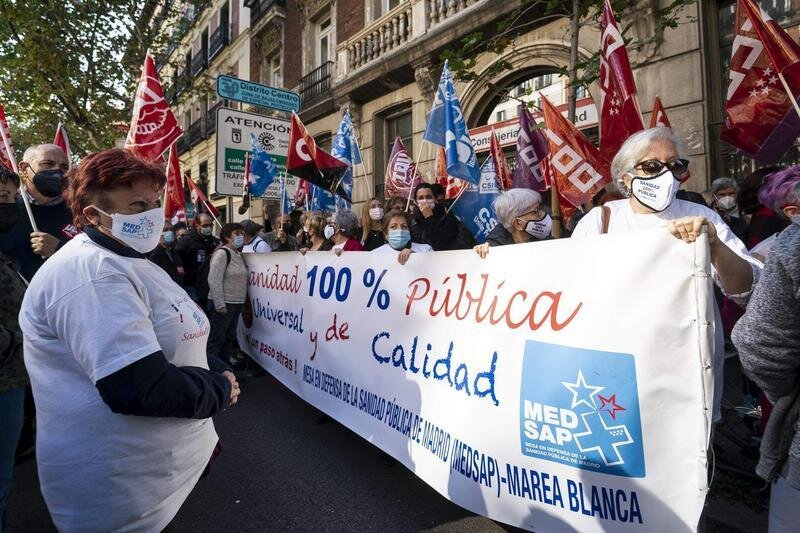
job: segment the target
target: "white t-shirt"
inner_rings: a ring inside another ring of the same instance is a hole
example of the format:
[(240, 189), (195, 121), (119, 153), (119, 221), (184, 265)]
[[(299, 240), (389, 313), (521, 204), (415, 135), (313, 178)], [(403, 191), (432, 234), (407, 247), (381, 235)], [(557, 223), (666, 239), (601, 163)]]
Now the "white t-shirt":
[[(425, 253), (434, 251), (430, 245), (426, 244), (417, 243), (411, 242), (411, 251), (415, 253)], [(371, 251), (374, 252), (387, 253), (391, 252), (395, 253), (399, 253), (400, 251), (393, 248), (387, 243)]]
[[(750, 256), (745, 246), (733, 233), (728, 226), (716, 212), (702, 205), (676, 198), (669, 207), (660, 213), (646, 214), (638, 214), (633, 211), (630, 198), (605, 203), (609, 210), (608, 233), (620, 233), (665, 227), (669, 220), (692, 216), (704, 216), (714, 224), (718, 239), (725, 244), (735, 253), (750, 263), (753, 269), (754, 285), (757, 281), (763, 266), (759, 261)], [(714, 422), (721, 418), (720, 405), (722, 391), (724, 363), (724, 335), (722, 322), (717, 306), (713, 305), (715, 316), (715, 338), (714, 361), (715, 386), (714, 395)], [(572, 235), (572, 238), (602, 234), (602, 209), (597, 207), (588, 212), (578, 223)], [(744, 304), (752, 291), (737, 295), (726, 294), (723, 288), (725, 295)], [(713, 279), (719, 284), (716, 272), (712, 264)]]
[(161, 531), (173, 518), (203, 472), (218, 439), (211, 418), (203, 420), (122, 415), (113, 413), (100, 397), (95, 382), (160, 349), (171, 364), (207, 368), (206, 344), (210, 324), (202, 311), (162, 269), (146, 259), (120, 256), (94, 243), (86, 234), (80, 234), (67, 243), (40, 268), (26, 292), (20, 315), (20, 325), (24, 335), (24, 357), (36, 401), (37, 421), (37, 458), (41, 489), (55, 524), (60, 531)]
[(771, 250), (780, 232), (778, 232), (770, 236), (759, 243), (750, 249), (750, 254), (758, 254), (767, 259)]
[(272, 251), (270, 245), (259, 236), (255, 236), (252, 242), (243, 246), (242, 251), (244, 253), (267, 253)]

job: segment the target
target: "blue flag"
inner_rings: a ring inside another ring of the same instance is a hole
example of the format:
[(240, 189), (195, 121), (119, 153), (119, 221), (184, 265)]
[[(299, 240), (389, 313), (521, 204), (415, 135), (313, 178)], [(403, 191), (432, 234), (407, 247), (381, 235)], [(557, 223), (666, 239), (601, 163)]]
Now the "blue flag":
[(477, 185), (470, 183), (453, 205), (452, 210), (455, 215), (472, 233), (478, 244), (484, 243), (490, 232), (495, 228), (499, 221), (492, 205), (493, 201), (499, 193), (496, 173), (493, 159), (490, 154), (482, 166), (480, 180)]
[[(341, 183), (348, 195), (352, 198), (353, 182), (353, 167), (357, 164), (361, 164), (362, 160), (360, 151), (355, 138), (353, 125), (351, 116), (349, 111), (345, 111), (337, 133), (334, 138), (331, 153), (336, 158), (347, 163), (350, 166), (343, 176)], [(343, 198), (337, 196), (336, 201), (336, 205), (338, 209), (349, 209), (351, 204)]]
[(316, 212), (335, 212), (337, 207), (337, 200), (335, 195), (329, 192), (324, 189), (313, 184), (310, 184), (310, 194), (309, 209)]
[(278, 171), (276, 163), (263, 147), (256, 135), (251, 133), (251, 141), (252, 147), (248, 188), (250, 194), (254, 197), (261, 197), (265, 192), (267, 188), (276, 178)]
[(461, 109), (460, 102), (456, 93), (451, 74), (446, 60), (423, 138), (432, 143), (445, 148), (445, 154), (447, 172), (449, 176), (455, 177), (477, 185), (481, 179), (481, 172)]
[(289, 214), (293, 209), (293, 203), (290, 198), (287, 190), (286, 183), (286, 179), (284, 174), (281, 183), (281, 204), (282, 214)]

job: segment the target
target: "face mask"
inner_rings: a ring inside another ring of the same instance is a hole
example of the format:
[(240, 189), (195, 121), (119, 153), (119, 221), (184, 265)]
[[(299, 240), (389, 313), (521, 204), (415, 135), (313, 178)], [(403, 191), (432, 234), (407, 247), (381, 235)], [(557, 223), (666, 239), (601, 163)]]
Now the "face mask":
[(164, 243), (169, 244), (174, 242), (175, 238), (174, 232), (170, 231), (163, 231), (162, 236)]
[(552, 229), (552, 220), (550, 215), (546, 214), (545, 217), (538, 221), (531, 220), (526, 223), (525, 232), (537, 239), (544, 239), (551, 235), (550, 234)]
[(239, 249), (243, 247), (244, 243), (244, 236), (242, 235), (236, 235), (233, 240), (233, 244), (235, 248)]
[(2, 203), (0, 206), (0, 233), (5, 233), (11, 230), (17, 223), (19, 216), (19, 212), (16, 203)]
[(369, 215), (370, 219), (375, 220), (380, 220), (382, 219), (384, 215), (384, 210), (379, 207), (369, 208)]
[(61, 195), (63, 190), (63, 182), (64, 178), (63, 173), (60, 169), (52, 169), (48, 170), (42, 170), (36, 173), (33, 178), (33, 184), (37, 191), (46, 197), (57, 197)]
[(326, 225), (323, 233), (326, 240), (331, 239), (336, 232), (334, 227), (331, 225)]
[(397, 229), (391, 229), (388, 233), (388, 241), (391, 247), (397, 250), (404, 248), (411, 238), (409, 230)]
[(113, 236), (131, 248), (141, 253), (147, 253), (151, 251), (158, 245), (161, 235), (156, 228), (163, 227), (165, 218), (163, 207), (159, 207), (137, 214), (109, 214), (95, 206), (91, 206), (96, 210), (112, 219), (111, 231)]
[(725, 211), (729, 211), (736, 207), (737, 202), (735, 197), (731, 196), (724, 196), (720, 198), (716, 198), (716, 205), (721, 209)]
[(201, 235), (208, 237), (212, 236), (213, 228), (211, 227), (201, 227), (200, 230)]
[(679, 183), (668, 169), (656, 176), (648, 177), (633, 176), (631, 184), (631, 194), (642, 204), (656, 212), (660, 212), (664, 210), (672, 203), (679, 189)]
[(282, 225), (282, 229), (284, 233), (291, 233), (292, 226), (291, 223), (286, 223)]
[(435, 205), (435, 200), (431, 199), (421, 199), (417, 201), (417, 204), (420, 209), (424, 208), (428, 208), (433, 209)]

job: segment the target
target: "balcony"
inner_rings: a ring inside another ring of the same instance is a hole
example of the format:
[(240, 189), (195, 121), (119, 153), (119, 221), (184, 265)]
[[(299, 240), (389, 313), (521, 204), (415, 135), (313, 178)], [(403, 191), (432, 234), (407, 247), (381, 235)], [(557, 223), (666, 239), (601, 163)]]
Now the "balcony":
[(202, 117), (191, 124), (188, 130), (188, 136), (189, 144), (192, 148), (205, 138), (204, 131), (204, 121)]
[(188, 81), (189, 81), (185, 71), (180, 71), (178, 75), (175, 80), (174, 88), (174, 92), (172, 95), (172, 99), (177, 99), (180, 95), (189, 85)]
[(410, 1), (406, 1), (358, 34), (346, 42), (344, 47), (346, 55), (347, 73), (356, 70), (375, 60), (390, 51), (403, 46), (408, 42), (412, 35), (412, 9)]
[(223, 106), (224, 100), (221, 100), (214, 105), (208, 110), (206, 118), (206, 136), (210, 136), (211, 134), (215, 132), (216, 128), (217, 110)]
[(306, 108), (322, 100), (331, 96), (331, 76), (333, 61), (328, 61), (312, 71), (301, 79), (300, 84), (299, 92), (301, 100), (301, 107)]
[(245, 0), (244, 6), (250, 8), (251, 18), (251, 27), (255, 25), (255, 23), (267, 13), (271, 7), (276, 6), (284, 8), (286, 3), (285, 0)]
[(195, 77), (203, 71), (207, 66), (207, 55), (205, 50), (201, 50), (200, 53), (193, 57), (191, 61), (191, 71), (192, 77)]
[(188, 151), (190, 147), (187, 133), (185, 133), (176, 141), (177, 145), (177, 150), (178, 154), (182, 154)]
[(209, 61), (216, 57), (229, 43), (228, 24), (220, 24), (217, 28), (211, 35), (209, 39), (209, 47), (208, 51)]

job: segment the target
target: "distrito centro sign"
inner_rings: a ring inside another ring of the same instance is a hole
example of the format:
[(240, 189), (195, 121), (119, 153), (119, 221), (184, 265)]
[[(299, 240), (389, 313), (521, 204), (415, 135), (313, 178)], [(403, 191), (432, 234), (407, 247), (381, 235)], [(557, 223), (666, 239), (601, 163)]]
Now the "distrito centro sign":
[(217, 93), (222, 98), (239, 101), (245, 103), (288, 112), (298, 112), (300, 108), (300, 96), (296, 93), (273, 87), (268, 86), (226, 75), (218, 75), (217, 80)]
[[(245, 161), (246, 155), (252, 152), (251, 134), (255, 134), (257, 140), (276, 163), (278, 171), (278, 177), (267, 189), (263, 197), (276, 199), (280, 199), (281, 179), (285, 173), (285, 169), (290, 129), (290, 122), (284, 119), (264, 116), (223, 107), (217, 110), (215, 191), (220, 195), (239, 196), (243, 195)], [(294, 176), (286, 175), (286, 186), (290, 196), (296, 192), (298, 179)]]

